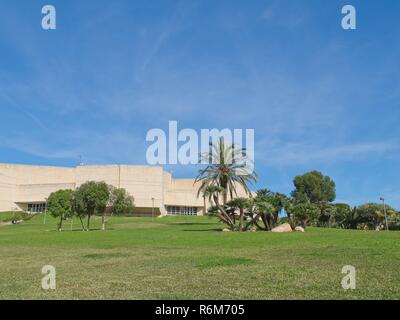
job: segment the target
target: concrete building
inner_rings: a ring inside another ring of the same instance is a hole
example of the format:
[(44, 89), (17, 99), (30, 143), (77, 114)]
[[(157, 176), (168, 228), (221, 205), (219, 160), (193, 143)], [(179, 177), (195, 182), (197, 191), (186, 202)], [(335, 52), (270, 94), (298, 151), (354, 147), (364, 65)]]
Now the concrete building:
[[(193, 179), (175, 179), (161, 167), (121, 165), (97, 165), (79, 166), (75, 168), (4, 164), (0, 164), (0, 211), (6, 211), (23, 210), (33, 212), (41, 212), (45, 210), (47, 197), (53, 192), (62, 189), (75, 189), (87, 181), (103, 181), (116, 187), (125, 188), (129, 194), (133, 196), (135, 201), (135, 214), (140, 215), (162, 215), (171, 214), (200, 215), (204, 214), (204, 201), (202, 197), (197, 197), (199, 184), (195, 184)], [(238, 195), (245, 196), (244, 190), (239, 188)], [(206, 207), (210, 206), (206, 202)]]

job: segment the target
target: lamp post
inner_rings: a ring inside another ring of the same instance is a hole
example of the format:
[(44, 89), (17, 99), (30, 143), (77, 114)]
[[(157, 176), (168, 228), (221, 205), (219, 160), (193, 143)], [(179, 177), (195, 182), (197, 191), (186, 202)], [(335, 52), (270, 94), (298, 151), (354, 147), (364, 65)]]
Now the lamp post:
[(44, 219), (43, 224), (45, 225), (46, 224), (46, 220), (47, 206), (47, 200), (49, 199), (45, 198), (46, 203), (45, 208), (44, 215)]
[(154, 220), (154, 199), (155, 201), (154, 197), (151, 198), (152, 202), (152, 223)]
[(382, 197), (380, 197), (380, 199), (383, 203), (384, 212), (386, 227), (387, 232), (389, 230), (388, 226), (387, 215), (385, 201), (386, 200)]

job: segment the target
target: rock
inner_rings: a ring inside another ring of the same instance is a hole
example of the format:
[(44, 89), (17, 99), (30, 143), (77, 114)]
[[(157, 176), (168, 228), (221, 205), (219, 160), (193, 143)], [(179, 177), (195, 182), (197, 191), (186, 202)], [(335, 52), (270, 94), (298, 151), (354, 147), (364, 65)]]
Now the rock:
[(0, 222), (0, 226), (12, 225), (12, 222)]
[(292, 229), (289, 223), (285, 223), (276, 227), (271, 230), (273, 232), (283, 233), (286, 232), (292, 232)]
[(300, 226), (296, 226), (298, 227), (295, 227), (295, 231), (298, 232), (305, 232), (304, 228)]
[(249, 232), (256, 232), (257, 230), (257, 228), (253, 226), (253, 228), (252, 226), (249, 230)]
[(225, 228), (221, 231), (226, 232), (231, 232), (231, 230), (227, 228)]

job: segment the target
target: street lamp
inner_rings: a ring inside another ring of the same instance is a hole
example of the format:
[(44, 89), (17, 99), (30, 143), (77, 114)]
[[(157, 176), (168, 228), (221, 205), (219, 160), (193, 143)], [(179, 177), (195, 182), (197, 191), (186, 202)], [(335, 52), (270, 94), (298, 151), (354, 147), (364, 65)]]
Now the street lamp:
[(46, 220), (47, 206), (47, 200), (49, 199), (45, 198), (46, 203), (45, 207), (44, 216), (44, 220), (43, 224), (45, 225), (46, 224)]
[(155, 201), (154, 197), (151, 198), (152, 202), (152, 223), (154, 220), (154, 199)]
[(14, 207), (12, 208), (13, 216), (13, 220), (15, 220), (15, 212), (18, 211), (18, 208)]
[(389, 230), (388, 226), (387, 215), (385, 201), (386, 200), (382, 197), (380, 197), (380, 199), (383, 203), (384, 212), (386, 227), (387, 232)]

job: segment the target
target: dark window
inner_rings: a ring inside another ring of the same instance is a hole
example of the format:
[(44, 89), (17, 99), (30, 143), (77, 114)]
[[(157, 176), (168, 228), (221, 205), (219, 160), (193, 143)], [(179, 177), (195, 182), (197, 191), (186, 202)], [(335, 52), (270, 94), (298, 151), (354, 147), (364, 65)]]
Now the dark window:
[(28, 204), (28, 208), (27, 211), (33, 213), (41, 213), (45, 211), (46, 211), (46, 203), (34, 203), (32, 204)]
[(175, 215), (197, 215), (197, 208), (195, 207), (174, 206), (167, 206), (167, 210), (168, 214)]

